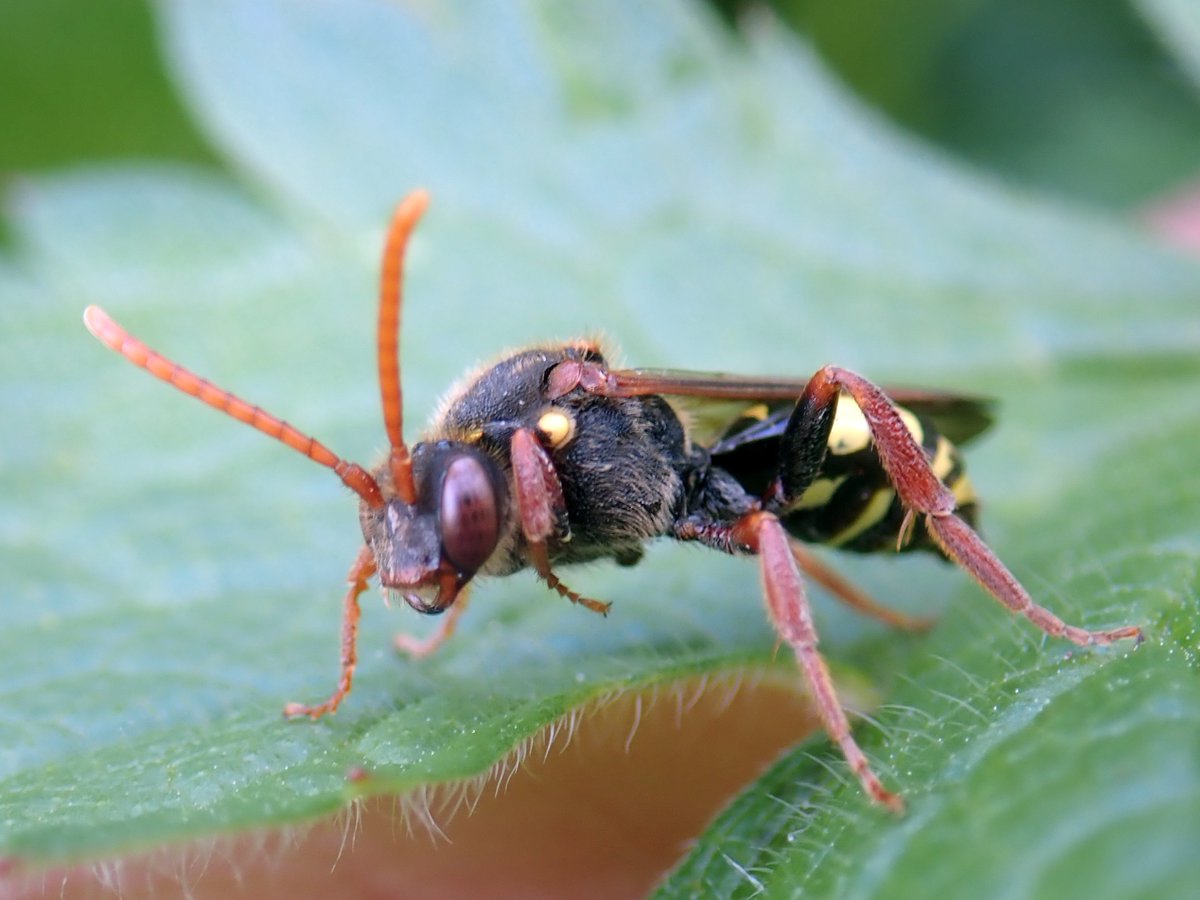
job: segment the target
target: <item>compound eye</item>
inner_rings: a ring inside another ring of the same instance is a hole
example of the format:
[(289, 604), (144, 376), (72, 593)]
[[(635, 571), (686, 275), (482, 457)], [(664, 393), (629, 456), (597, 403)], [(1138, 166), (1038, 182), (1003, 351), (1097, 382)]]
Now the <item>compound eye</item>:
[(442, 547), (445, 555), (460, 572), (473, 573), (481, 567), (494, 551), (499, 538), (499, 520), (497, 500), (492, 482), (480, 461), (470, 456), (461, 456), (448, 466), (443, 483), (440, 510)]

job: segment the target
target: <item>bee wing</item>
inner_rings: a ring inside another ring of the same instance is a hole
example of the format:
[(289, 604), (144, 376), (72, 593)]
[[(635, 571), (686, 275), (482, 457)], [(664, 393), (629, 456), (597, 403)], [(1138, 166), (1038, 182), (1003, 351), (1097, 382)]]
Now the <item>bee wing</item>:
[[(759, 410), (749, 417), (761, 420), (776, 418), (781, 407), (795, 402), (804, 391), (808, 379), (760, 377), (661, 369), (625, 369), (609, 372), (618, 393), (625, 396), (660, 394), (670, 399), (684, 398), (680, 405), (694, 419), (705, 425), (705, 431), (718, 435), (722, 433), (721, 422), (726, 427), (756, 407), (766, 406), (766, 413)], [(982, 433), (994, 422), (994, 401), (983, 397), (911, 388), (884, 388), (885, 393), (897, 404), (931, 420), (939, 431), (955, 444), (964, 444)]]

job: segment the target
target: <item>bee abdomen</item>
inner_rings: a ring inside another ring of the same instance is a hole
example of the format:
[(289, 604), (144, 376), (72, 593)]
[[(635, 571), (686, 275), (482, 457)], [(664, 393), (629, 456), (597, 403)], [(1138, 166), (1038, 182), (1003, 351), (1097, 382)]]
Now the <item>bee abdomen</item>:
[[(870, 440), (865, 421), (860, 422), (857, 408), (844, 404), (852, 410), (845, 417), (839, 407), (838, 421), (830, 437), (827, 453), (817, 477), (805, 492), (781, 517), (790, 533), (805, 541), (857, 552), (873, 552), (896, 547), (906, 512), (896, 495)], [(957, 448), (927, 421), (903, 410), (906, 424), (926, 452), (934, 472), (955, 495), (957, 502), (956, 513), (973, 525), (978, 502)], [(903, 549), (936, 549), (918, 519), (910, 541)]]

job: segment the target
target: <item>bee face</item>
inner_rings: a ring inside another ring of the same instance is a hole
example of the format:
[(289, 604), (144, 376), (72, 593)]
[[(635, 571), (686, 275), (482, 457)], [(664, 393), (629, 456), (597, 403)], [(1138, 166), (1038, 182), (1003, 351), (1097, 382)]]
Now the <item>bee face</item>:
[(416, 503), (409, 504), (397, 495), (377, 509), (364, 504), (360, 513), (364, 536), (375, 557), (382, 586), (400, 592), (408, 604), (424, 614), (442, 613), (493, 554), (500, 540), (507, 506), (507, 487), (493, 460), (471, 445), (450, 441), (417, 444), (413, 451), (413, 468), (417, 489)]

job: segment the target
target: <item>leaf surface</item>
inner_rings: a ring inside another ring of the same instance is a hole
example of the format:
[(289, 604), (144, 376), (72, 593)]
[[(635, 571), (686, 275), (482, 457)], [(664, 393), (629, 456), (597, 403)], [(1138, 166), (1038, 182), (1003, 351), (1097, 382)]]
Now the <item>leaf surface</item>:
[(848, 677), (868, 680), (887, 702), (859, 733), (871, 757), (908, 796), (913, 813), (900, 823), (870, 809), (824, 742), (809, 742), (735, 803), (665, 888), (887, 895), (910, 891), (1018, 897), (1080, 884), (1114, 897), (1193, 884), (1198, 793), (1197, 581), (1199, 269), (1119, 224), (1011, 192), (898, 135), (856, 105), (794, 40), (765, 26), (739, 45), (689, 5), (662, 2), (591, 15), (550, 2), (410, 10), (382, 2), (178, 1), (160, 7), (163, 41), (190, 109), (240, 180), (178, 168), (91, 169), (27, 182), (8, 198), (16, 249), (0, 269), (0, 399), (14, 431), (2, 452), (0, 659), (5, 741), (0, 754), (0, 855), (36, 861), (93, 858), (199, 836), (309, 820), (342, 807), (361, 790), (346, 774), (363, 766), (378, 790), (399, 791), (472, 777), (581, 704), (619, 692), (772, 662), (753, 564), (659, 545), (635, 571), (601, 567), (572, 572), (572, 586), (616, 602), (607, 622), (566, 606), (524, 575), (482, 585), (458, 637), (420, 665), (394, 658), (389, 633), (423, 624), (367, 602), (356, 691), (336, 717), (316, 724), (282, 722), (282, 702), (323, 698), (333, 685), (340, 578), (358, 543), (353, 501), (328, 474), (123, 366), (87, 337), (77, 316), (95, 301), (150, 343), (365, 463), (382, 446), (372, 354), (376, 252), (391, 203), (419, 184), (436, 198), (413, 248), (403, 349), (408, 421), (419, 421), (458, 372), (508, 345), (605, 329), (636, 364), (803, 375), (832, 360), (880, 380), (996, 395), (1003, 422), (970, 456), (989, 538), (1039, 598), (1071, 621), (1095, 627), (1142, 621), (1150, 633), (1142, 648), (1073, 653), (1006, 615), (962, 577), (928, 559), (842, 561), (857, 581), (898, 607), (945, 613), (929, 637), (897, 637), (822, 606), (823, 646)]

